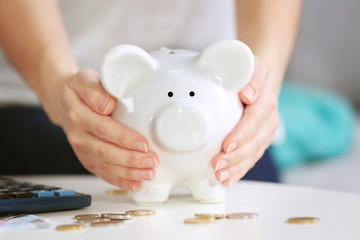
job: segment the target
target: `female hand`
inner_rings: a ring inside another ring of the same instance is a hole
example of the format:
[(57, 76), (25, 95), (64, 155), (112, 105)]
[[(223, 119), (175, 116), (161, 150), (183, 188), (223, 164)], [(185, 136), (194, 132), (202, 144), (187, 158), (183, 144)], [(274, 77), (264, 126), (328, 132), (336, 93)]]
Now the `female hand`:
[(113, 111), (117, 101), (105, 91), (101, 84), (98, 73), (92, 70), (79, 70), (77, 73), (67, 78), (59, 88), (58, 96), (60, 97), (61, 103), (56, 113), (48, 115), (53, 116), (53, 121), (62, 126), (75, 153), (82, 164), (86, 169), (110, 183), (125, 189), (136, 191), (140, 189), (142, 180), (152, 180), (155, 176), (155, 172), (154, 168), (158, 166), (159, 162), (157, 155), (153, 152), (149, 150), (149, 143), (143, 136), (129, 129), (109, 116)]
[(223, 150), (212, 159), (212, 166), (215, 171), (216, 179), (224, 185), (228, 187), (235, 182), (244, 176), (256, 163), (260, 159), (264, 152), (270, 145), (274, 136), (275, 131), (279, 125), (278, 104), (278, 97), (275, 91), (274, 80), (271, 74), (259, 58), (255, 57), (255, 69), (252, 78), (248, 84), (239, 94), (239, 98), (245, 105), (243, 117), (231, 133), (226, 138), (223, 143)]

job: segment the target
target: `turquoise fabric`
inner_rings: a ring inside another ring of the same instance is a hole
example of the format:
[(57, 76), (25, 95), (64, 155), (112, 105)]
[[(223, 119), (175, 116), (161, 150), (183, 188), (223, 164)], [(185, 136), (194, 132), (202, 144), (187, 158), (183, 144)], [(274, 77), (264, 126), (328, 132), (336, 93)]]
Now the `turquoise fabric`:
[(286, 133), (286, 139), (281, 144), (271, 147), (271, 153), (274, 159), (276, 165), (280, 170), (300, 165), (305, 163), (328, 159), (344, 153), (351, 147), (354, 136), (354, 130), (356, 122), (356, 114), (353, 108), (347, 99), (339, 95), (329, 91), (311, 88), (297, 83), (285, 83), (282, 89), (279, 99), (279, 111), (282, 117)]

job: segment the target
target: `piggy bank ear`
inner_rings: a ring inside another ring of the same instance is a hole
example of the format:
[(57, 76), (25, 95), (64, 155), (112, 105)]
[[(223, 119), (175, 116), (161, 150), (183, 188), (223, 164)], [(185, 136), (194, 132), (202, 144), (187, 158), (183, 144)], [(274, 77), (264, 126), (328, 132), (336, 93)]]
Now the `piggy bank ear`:
[(122, 98), (129, 84), (140, 76), (145, 74), (157, 68), (157, 62), (146, 52), (142, 49), (136, 46), (132, 45), (118, 45), (109, 50), (106, 54), (103, 60), (101, 67), (101, 80), (104, 87), (107, 91), (109, 93), (118, 99)]
[(236, 93), (240, 91), (250, 80), (254, 70), (254, 57), (249, 47), (242, 42), (235, 40), (220, 40), (206, 47), (200, 54), (198, 58), (198, 65), (208, 74), (226, 88)]

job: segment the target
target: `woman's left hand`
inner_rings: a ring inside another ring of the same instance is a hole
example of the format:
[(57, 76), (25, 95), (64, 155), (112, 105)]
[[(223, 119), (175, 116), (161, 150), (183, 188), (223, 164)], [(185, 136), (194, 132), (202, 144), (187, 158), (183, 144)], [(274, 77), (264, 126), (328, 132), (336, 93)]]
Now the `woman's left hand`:
[(262, 156), (273, 140), (274, 134), (280, 123), (278, 111), (278, 97), (274, 86), (275, 82), (271, 72), (267, 68), (263, 62), (259, 58), (255, 57), (255, 67), (253, 76), (249, 83), (239, 94), (239, 98), (245, 104), (243, 116), (232, 132), (226, 138), (223, 143), (222, 151), (212, 159), (212, 166), (215, 171), (216, 179), (224, 185), (228, 187), (243, 177), (256, 163)]

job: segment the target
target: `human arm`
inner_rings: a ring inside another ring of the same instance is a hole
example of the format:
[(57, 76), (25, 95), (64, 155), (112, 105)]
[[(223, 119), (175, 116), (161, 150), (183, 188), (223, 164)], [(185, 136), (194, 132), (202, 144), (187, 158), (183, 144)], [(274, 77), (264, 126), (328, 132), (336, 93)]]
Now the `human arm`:
[(223, 144), (223, 149), (212, 161), (212, 165), (215, 171), (216, 178), (226, 186), (229, 186), (244, 176), (257, 162), (271, 143), (275, 132), (279, 124), (278, 105), (278, 96), (280, 92), (283, 77), (296, 37), (302, 1), (298, 0), (289, 1), (283, 0), (237, 0), (237, 15), (238, 39), (246, 43), (252, 50), (255, 56), (255, 68), (253, 76), (249, 83), (239, 94), (240, 100), (245, 104), (244, 115), (233, 131), (228, 135)]
[(91, 70), (79, 69), (71, 54), (66, 34), (56, 2), (52, 0), (0, 0), (0, 43), (10, 62), (19, 72), (29, 85), (36, 93), (42, 105), (52, 122), (63, 128), (71, 145), (80, 161), (86, 169), (113, 184), (131, 190), (139, 190), (141, 180), (150, 180), (154, 178), (155, 172), (154, 168), (158, 165), (158, 159), (155, 153), (148, 151), (149, 147), (147, 140), (139, 134), (132, 131), (109, 117), (115, 106), (116, 100), (107, 94), (100, 83), (98, 73)]

